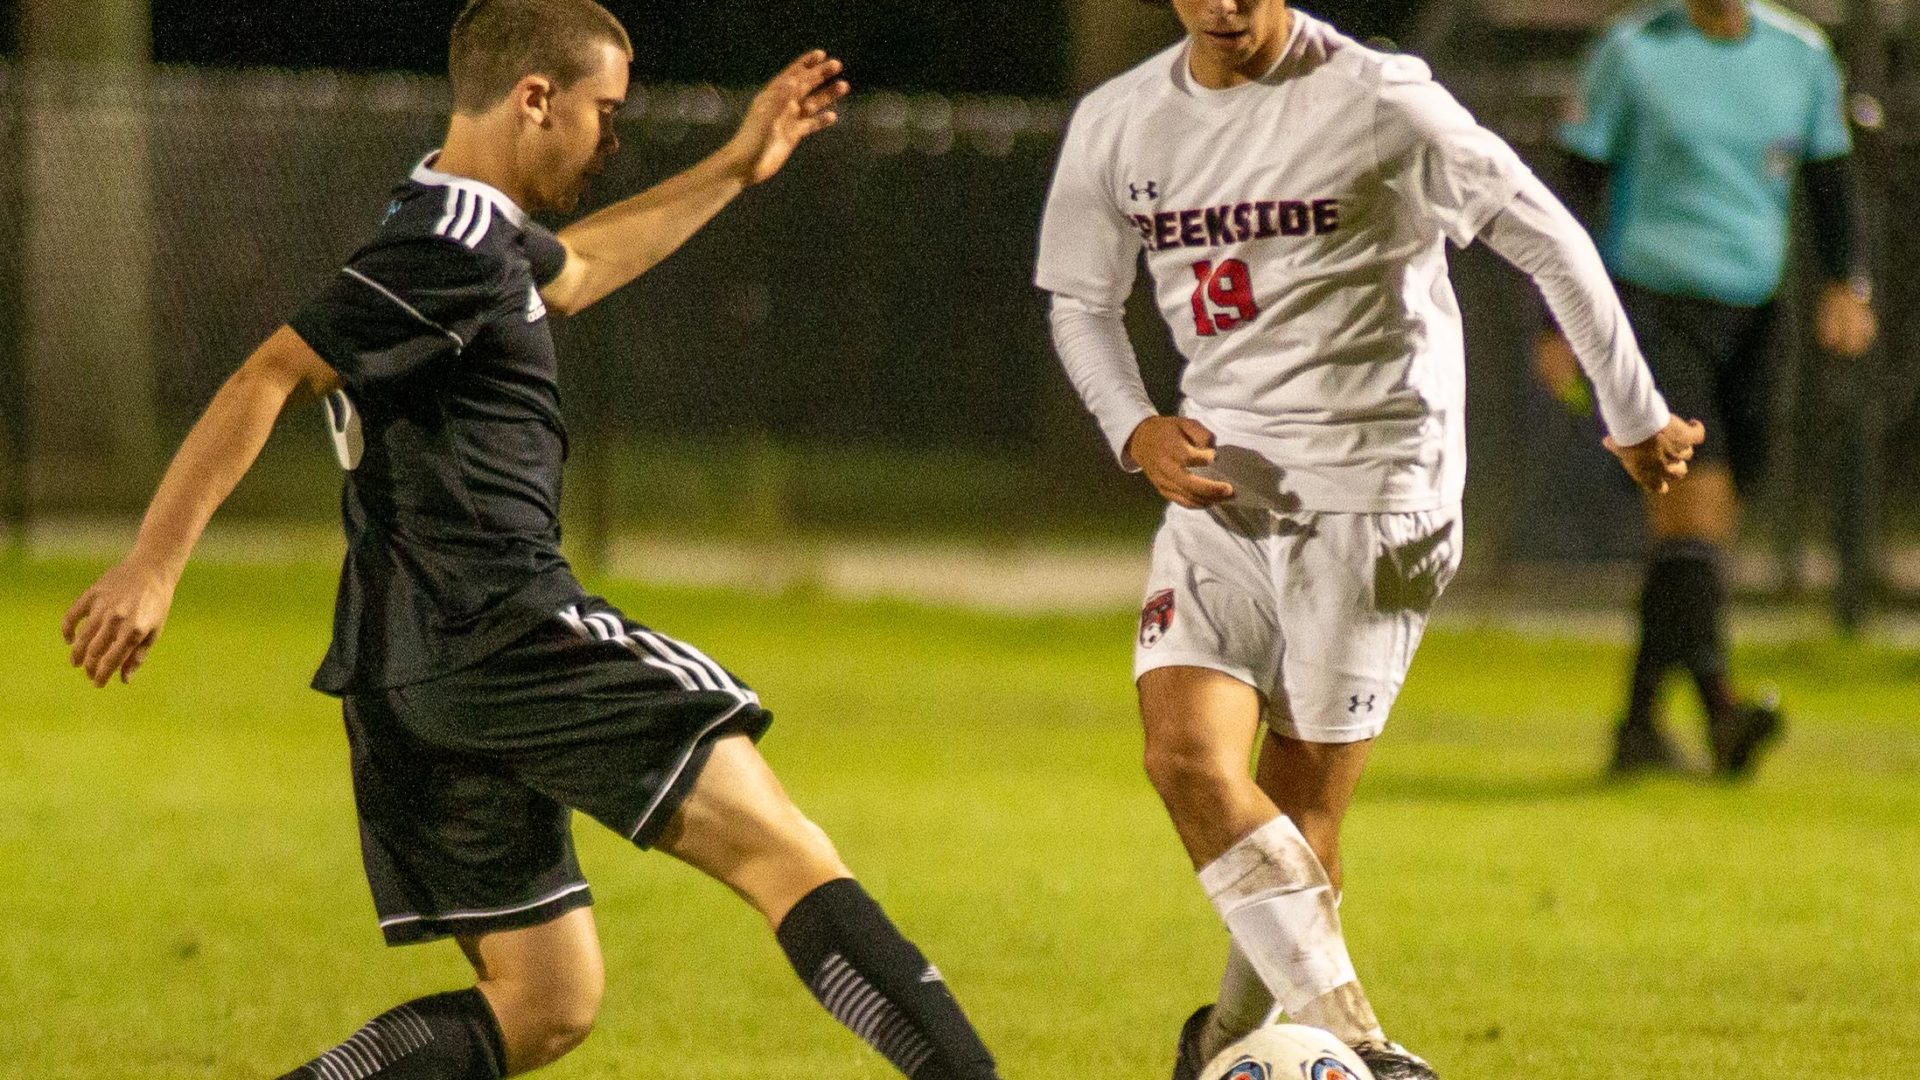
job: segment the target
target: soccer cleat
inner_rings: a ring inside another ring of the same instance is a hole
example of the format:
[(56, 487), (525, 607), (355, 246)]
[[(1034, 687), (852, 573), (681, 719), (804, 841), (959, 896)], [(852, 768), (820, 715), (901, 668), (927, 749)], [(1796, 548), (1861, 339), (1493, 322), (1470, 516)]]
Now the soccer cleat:
[(1178, 1038), (1175, 1061), (1172, 1072), (1172, 1080), (1197, 1080), (1206, 1063), (1202, 1048), (1202, 1037), (1215, 1006), (1208, 1004), (1197, 1009), (1183, 1025)]
[(1751, 773), (1761, 752), (1778, 739), (1785, 724), (1776, 695), (1766, 694), (1760, 699), (1741, 704), (1724, 722), (1709, 724), (1709, 734), (1717, 774), (1730, 779), (1743, 778)]
[(1678, 773), (1688, 771), (1684, 759), (1666, 736), (1656, 727), (1646, 724), (1623, 723), (1617, 730), (1613, 753), (1608, 768), (1608, 775), (1617, 779), (1641, 773), (1663, 772)]
[(1370, 1043), (1353, 1046), (1355, 1052), (1376, 1080), (1437, 1080), (1437, 1074), (1427, 1062), (1398, 1044), (1389, 1041), (1384, 1043)]

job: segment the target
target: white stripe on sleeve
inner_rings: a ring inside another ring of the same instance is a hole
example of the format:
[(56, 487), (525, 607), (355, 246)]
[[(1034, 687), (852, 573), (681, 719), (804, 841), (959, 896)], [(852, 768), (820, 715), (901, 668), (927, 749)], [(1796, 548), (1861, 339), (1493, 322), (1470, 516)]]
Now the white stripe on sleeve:
[(483, 199), (463, 191), (461, 195), (462, 199), (462, 208), (460, 214), (446, 235), (457, 240), (462, 238), (471, 225)]
[(494, 213), (491, 201), (484, 198), (478, 198), (479, 210), (475, 224), (460, 241), (469, 249), (475, 249), (485, 237), (491, 225)]
[(449, 187), (447, 191), (445, 212), (436, 224), (434, 230), (437, 235), (446, 235), (447, 230), (459, 212), (461, 191), (457, 188)]

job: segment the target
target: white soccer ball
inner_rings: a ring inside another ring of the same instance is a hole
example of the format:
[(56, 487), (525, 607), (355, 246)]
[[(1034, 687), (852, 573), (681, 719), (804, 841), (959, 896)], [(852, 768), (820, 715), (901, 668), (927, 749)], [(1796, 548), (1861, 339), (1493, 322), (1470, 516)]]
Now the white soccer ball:
[(1372, 1074), (1353, 1051), (1328, 1032), (1317, 1028), (1294, 1024), (1265, 1025), (1227, 1047), (1211, 1060), (1201, 1074), (1200, 1080), (1373, 1080)]

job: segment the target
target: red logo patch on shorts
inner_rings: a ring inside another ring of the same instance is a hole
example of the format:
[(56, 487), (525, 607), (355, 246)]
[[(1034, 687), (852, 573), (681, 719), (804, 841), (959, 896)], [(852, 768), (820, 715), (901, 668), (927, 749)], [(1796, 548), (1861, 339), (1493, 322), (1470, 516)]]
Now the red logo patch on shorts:
[(1172, 625), (1175, 612), (1175, 592), (1171, 588), (1154, 593), (1148, 597), (1143, 608), (1139, 636), (1140, 645), (1150, 649), (1163, 638)]

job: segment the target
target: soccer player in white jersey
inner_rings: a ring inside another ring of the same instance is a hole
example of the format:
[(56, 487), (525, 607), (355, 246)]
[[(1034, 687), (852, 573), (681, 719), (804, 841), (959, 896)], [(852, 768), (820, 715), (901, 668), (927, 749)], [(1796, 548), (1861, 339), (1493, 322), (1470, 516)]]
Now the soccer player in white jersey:
[[(1381, 732), (1434, 602), (1458, 566), (1465, 443), (1463, 334), (1444, 247), (1483, 240), (1539, 286), (1596, 389), (1613, 449), (1639, 484), (1658, 492), (1684, 474), (1701, 426), (1672, 416), (1649, 374), (1592, 241), (1503, 141), (1478, 125), (1416, 59), (1370, 50), (1281, 0), (1172, 0), (1186, 39), (1087, 95), (1073, 115), (1047, 206), (1035, 282), (1051, 293), (1054, 340), (1068, 373), (1125, 468), (1142, 471), (1171, 503), (1157, 537), (1135, 656), (1148, 773), (1233, 941), (1219, 996), (1182, 1029), (1174, 1078), (1190, 1080), (1213, 1054), (1277, 1009), (1353, 1044), (1380, 1080), (1434, 1076), (1426, 1062), (1387, 1039), (1358, 981), (1340, 930), (1338, 831), (1374, 738)], [(1161, 313), (1186, 361), (1180, 416), (1159, 416), (1146, 394), (1121, 317), (1143, 251)], [(1267, 731), (1253, 776), (1246, 767), (1263, 721)]]

